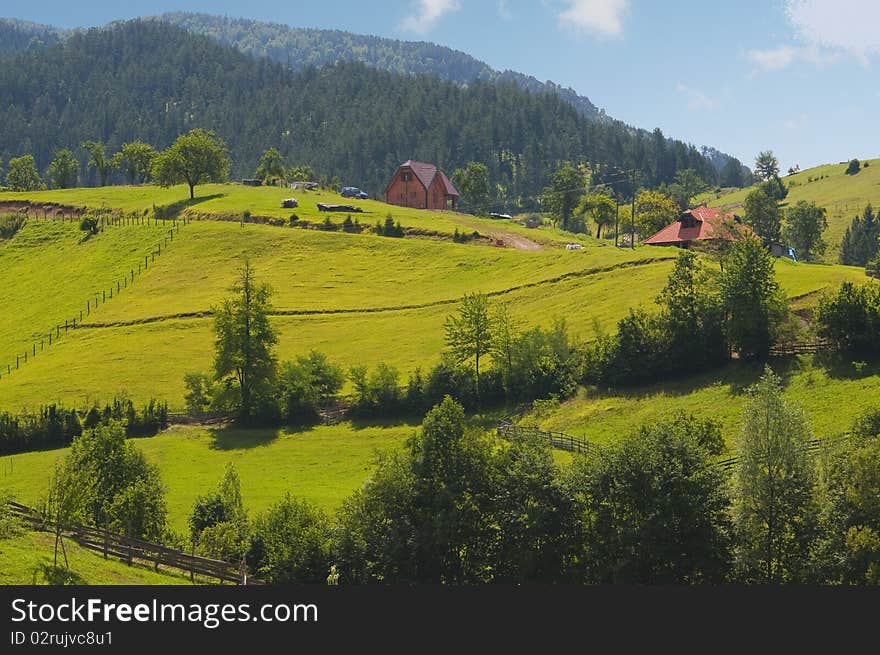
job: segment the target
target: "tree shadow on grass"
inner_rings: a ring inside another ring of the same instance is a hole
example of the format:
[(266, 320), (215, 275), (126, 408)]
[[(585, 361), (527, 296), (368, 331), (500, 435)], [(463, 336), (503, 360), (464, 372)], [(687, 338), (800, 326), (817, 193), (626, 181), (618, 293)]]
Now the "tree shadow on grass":
[(867, 358), (863, 356), (832, 352), (816, 353), (813, 361), (816, 366), (824, 369), (828, 376), (833, 379), (844, 380), (858, 380), (869, 377), (880, 375), (880, 362), (875, 358)]
[(422, 420), (422, 416), (417, 414), (406, 414), (398, 416), (355, 416), (347, 417), (347, 421), (354, 430), (358, 430), (374, 428), (408, 427), (414, 429), (420, 427)]
[(187, 198), (167, 205), (155, 206), (155, 214), (157, 218), (167, 220), (175, 219), (186, 209), (195, 205), (219, 198), (225, 197), (228, 194), (222, 193), (209, 194), (211, 195), (202, 196), (191, 199)]
[(49, 562), (42, 562), (36, 566), (32, 573), (33, 584), (39, 584), (43, 582), (49, 585), (55, 586), (74, 585), (82, 585), (86, 584), (86, 580), (76, 572), (61, 566), (56, 566)]
[(208, 429), (212, 437), (211, 450), (235, 450), (255, 448), (268, 445), (276, 440), (284, 429), (276, 427), (247, 427), (234, 425)]
[(789, 357), (774, 357), (767, 361), (732, 361), (720, 367), (688, 376), (672, 377), (641, 386), (600, 389), (593, 391), (600, 398), (622, 398), (639, 401), (647, 400), (662, 394), (671, 397), (684, 397), (717, 386), (726, 387), (733, 397), (744, 395), (764, 374), (765, 366), (769, 366), (780, 379), (783, 387), (788, 386), (793, 375), (803, 369), (803, 362), (796, 356)]

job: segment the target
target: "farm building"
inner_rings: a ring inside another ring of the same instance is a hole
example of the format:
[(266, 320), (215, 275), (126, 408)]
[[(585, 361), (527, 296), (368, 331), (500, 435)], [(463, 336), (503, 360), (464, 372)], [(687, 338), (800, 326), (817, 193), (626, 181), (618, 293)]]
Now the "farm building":
[(460, 194), (445, 173), (432, 164), (409, 160), (399, 166), (392, 179), (385, 189), (385, 198), (387, 203), (400, 206), (424, 209), (455, 209)]
[(732, 240), (736, 238), (736, 231), (727, 229), (719, 230), (725, 218), (732, 218), (739, 230), (751, 232), (749, 228), (741, 224), (739, 216), (723, 212), (714, 208), (703, 206), (682, 212), (677, 220), (642, 242), (648, 245), (663, 246), (676, 246), (684, 248), (688, 248), (692, 242), (702, 240), (725, 239)]

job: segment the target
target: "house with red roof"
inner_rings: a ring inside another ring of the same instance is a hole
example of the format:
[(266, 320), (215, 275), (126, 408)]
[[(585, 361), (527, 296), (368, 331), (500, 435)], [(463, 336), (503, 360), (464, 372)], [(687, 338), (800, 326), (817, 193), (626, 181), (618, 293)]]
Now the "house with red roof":
[(409, 160), (399, 166), (394, 176), (385, 189), (385, 198), (387, 203), (400, 206), (424, 209), (455, 209), (460, 194), (446, 174), (432, 164)]
[[(750, 229), (742, 224), (739, 216), (713, 208), (704, 206), (682, 212), (677, 220), (647, 239), (642, 243), (658, 246), (675, 246), (687, 248), (695, 241), (722, 239), (733, 240), (737, 239), (740, 234), (751, 233)], [(736, 229), (729, 229), (730, 222), (724, 219), (733, 219)]]

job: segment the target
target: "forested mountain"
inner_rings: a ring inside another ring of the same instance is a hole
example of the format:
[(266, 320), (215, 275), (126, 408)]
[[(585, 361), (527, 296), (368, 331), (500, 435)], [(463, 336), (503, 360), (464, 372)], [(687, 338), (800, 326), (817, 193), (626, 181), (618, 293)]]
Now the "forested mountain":
[(138, 20), (73, 34), (66, 40), (43, 49), (30, 49), (0, 58), (0, 160), (31, 152), (44, 170), (56, 149), (70, 147), (86, 162), (79, 144), (89, 139), (104, 141), (113, 153), (125, 142), (139, 139), (164, 148), (181, 133), (198, 126), (214, 130), (229, 144), (234, 177), (251, 176), (264, 149), (275, 145), (291, 164), (308, 163), (320, 172), (379, 194), (397, 165), (410, 157), (431, 161), (450, 171), (474, 159), (488, 164), (492, 184), (502, 186), (504, 196), (525, 206), (538, 194), (558, 161), (568, 160), (603, 167), (606, 175), (615, 169), (640, 168), (643, 184), (670, 182), (678, 169), (693, 168), (705, 179), (715, 181), (715, 167), (692, 146), (667, 140), (658, 130), (650, 136), (618, 122), (588, 120), (555, 94), (532, 94), (513, 84), (475, 83), (465, 87), (426, 75), (397, 75), (348, 61), (295, 73), (268, 59), (251, 57), (218, 42), (161, 22)]
[(30, 48), (40, 48), (59, 42), (66, 32), (51, 27), (14, 19), (0, 18), (0, 55), (9, 54)]
[(311, 66), (319, 67), (340, 61), (357, 61), (378, 69), (401, 74), (433, 74), (445, 80), (460, 83), (508, 81), (531, 91), (556, 93), (586, 116), (597, 119), (605, 114), (587, 98), (579, 95), (573, 90), (514, 71), (497, 71), (466, 53), (427, 42), (404, 41), (335, 30), (297, 28), (279, 24), (198, 13), (173, 12), (160, 15), (157, 19), (177, 25), (193, 33), (209, 36), (249, 54), (267, 57), (298, 70)]

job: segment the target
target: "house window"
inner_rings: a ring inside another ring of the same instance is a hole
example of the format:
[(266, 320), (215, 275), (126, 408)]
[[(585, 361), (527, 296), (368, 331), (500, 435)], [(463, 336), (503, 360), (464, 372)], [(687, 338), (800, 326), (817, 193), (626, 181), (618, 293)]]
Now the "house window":
[(411, 181), (411, 174), (407, 172), (403, 172), (401, 177), (402, 181), (407, 182)]

